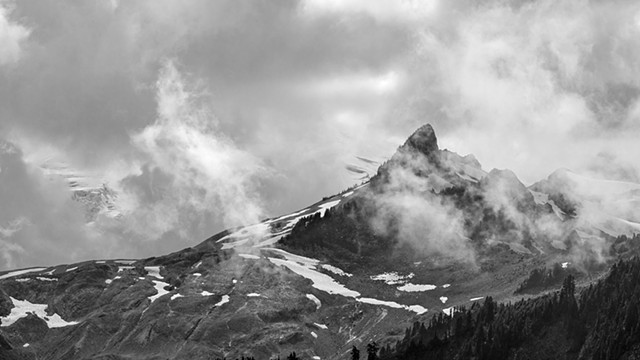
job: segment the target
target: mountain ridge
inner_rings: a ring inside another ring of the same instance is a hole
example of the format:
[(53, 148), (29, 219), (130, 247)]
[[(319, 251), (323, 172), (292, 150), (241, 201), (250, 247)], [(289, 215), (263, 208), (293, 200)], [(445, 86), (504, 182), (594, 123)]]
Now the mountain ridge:
[[(403, 329), (417, 319), (425, 320), (460, 305), (471, 304), (488, 296), (503, 302), (523, 297), (513, 293), (533, 269), (562, 263), (580, 273), (576, 281), (582, 286), (604, 271), (600, 264), (637, 251), (626, 240), (600, 234), (600, 223), (591, 229), (588, 219), (581, 219), (584, 199), (571, 197), (574, 214), (559, 198), (575, 195), (545, 190), (543, 186), (525, 187), (511, 170), (494, 170), (486, 173), (475, 158), (439, 149), (433, 128), (428, 124), (417, 129), (370, 181), (324, 199), (301, 210), (217, 234), (189, 248), (162, 256), (136, 260), (97, 260), (65, 265), (0, 272), (0, 349), (0, 355), (17, 354), (26, 358), (35, 354), (44, 359), (81, 358), (111, 359), (200, 358), (251, 355), (268, 358), (294, 351), (304, 356), (336, 359), (344, 357), (352, 345), (378, 340), (387, 345), (403, 337)], [(51, 317), (58, 316), (66, 326), (52, 327)]]

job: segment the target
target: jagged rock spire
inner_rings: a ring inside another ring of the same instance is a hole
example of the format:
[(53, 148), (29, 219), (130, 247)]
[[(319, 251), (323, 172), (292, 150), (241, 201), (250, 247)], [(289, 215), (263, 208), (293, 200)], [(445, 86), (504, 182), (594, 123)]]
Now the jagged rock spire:
[(425, 124), (418, 129), (410, 136), (402, 147), (405, 148), (412, 148), (426, 155), (428, 155), (438, 150), (437, 138), (435, 132), (430, 124)]

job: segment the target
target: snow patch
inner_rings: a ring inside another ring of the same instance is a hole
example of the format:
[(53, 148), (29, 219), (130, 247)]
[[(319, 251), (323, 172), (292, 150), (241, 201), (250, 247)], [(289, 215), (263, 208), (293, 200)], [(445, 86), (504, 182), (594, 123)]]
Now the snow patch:
[(271, 220), (266, 222), (260, 223), (244, 227), (230, 234), (223, 237), (216, 241), (216, 243), (224, 242), (222, 249), (230, 249), (246, 244), (250, 241), (256, 241), (262, 239), (266, 236), (270, 234), (270, 226)]
[(319, 328), (326, 330), (328, 330), (328, 326), (324, 324), (315, 323), (313, 324)]
[(0, 280), (6, 279), (25, 274), (35, 272), (39, 272), (47, 269), (45, 268), (30, 268), (32, 269), (27, 269), (15, 271), (0, 276)]
[(475, 183), (479, 183), (477, 182), (479, 181), (466, 174), (463, 174), (456, 172), (456, 175), (462, 179), (468, 181)]
[(259, 248), (267, 246), (270, 246), (276, 243), (281, 239), (287, 234), (290, 232), (288, 231), (284, 231), (286, 232), (279, 233), (275, 236), (270, 237), (264, 240), (259, 242), (251, 247), (255, 248)]
[(342, 197), (345, 198), (351, 196), (354, 192), (355, 191), (350, 191), (348, 192), (343, 194)]
[(442, 303), (445, 304), (447, 302), (448, 298), (448, 297), (443, 296), (439, 298)]
[(554, 201), (549, 199), (549, 195), (545, 193), (533, 191), (534, 190), (528, 190), (533, 196), (534, 202), (539, 205), (550, 205), (555, 215), (563, 221), (566, 214), (556, 205)]
[(147, 270), (148, 276), (155, 277), (159, 279), (163, 279), (163, 278), (160, 274), (160, 266), (147, 266), (149, 267), (145, 267), (146, 272)]
[(74, 271), (78, 269), (77, 265), (76, 267), (69, 268), (65, 270), (65, 272), (69, 272)]
[(424, 306), (416, 305), (410, 305), (412, 306), (408, 306), (407, 309), (414, 312), (419, 315), (426, 313), (428, 310), (429, 309), (422, 307)]
[(260, 257), (255, 255), (249, 254), (237, 254), (241, 257), (247, 259), (256, 259), (254, 260), (260, 259)]
[(446, 315), (451, 316), (453, 315), (454, 307), (448, 307), (450, 308), (446, 308), (442, 310)]
[(563, 262), (561, 265), (561, 267), (566, 269), (570, 263), (571, 262)]
[(314, 259), (294, 254), (285, 251), (280, 249), (274, 248), (263, 248), (262, 250), (275, 252), (281, 255), (289, 261), (294, 262), (306, 267), (313, 267), (317, 266), (321, 261)]
[(184, 297), (185, 296), (178, 293), (177, 293), (173, 295), (172, 295), (170, 299), (170, 300), (174, 300), (178, 298)]
[(325, 264), (321, 265), (322, 268), (333, 273), (337, 275), (349, 277), (352, 277), (353, 275), (344, 271), (341, 269), (337, 267), (328, 264)]
[(327, 275), (314, 270), (311, 266), (306, 266), (294, 261), (270, 257), (269, 260), (276, 265), (286, 267), (297, 274), (306, 278), (312, 281), (312, 286), (317, 289), (332, 294), (336, 294), (348, 297), (356, 297), (360, 296), (360, 293), (347, 288), (341, 284), (337, 283), (334, 279)]
[(221, 306), (229, 302), (230, 300), (230, 299), (229, 295), (223, 295), (221, 300), (213, 306), (217, 307)]
[(340, 198), (339, 200), (330, 201), (319, 205), (320, 209), (321, 210), (319, 210), (321, 218), (322, 216), (323, 218), (327, 210), (337, 205), (341, 202)]
[(132, 264), (137, 260), (115, 260), (116, 263), (119, 263), (128, 265)]
[(312, 330), (311, 335), (315, 338), (317, 338), (319, 336), (314, 332)]
[(316, 304), (316, 309), (320, 309), (321, 307), (321, 302), (317, 297), (312, 294), (306, 294), (306, 297), (312, 301)]
[(223, 244), (221, 249), (223, 250), (232, 249), (245, 244), (248, 243), (249, 239), (245, 239), (243, 240), (242, 240), (234, 242), (228, 242)]
[(476, 298), (471, 298), (470, 301), (476, 301), (484, 299), (484, 297), (474, 297)]
[(262, 295), (258, 293), (250, 293), (246, 295), (249, 297), (259, 297)]
[(447, 288), (451, 286), (451, 284), (446, 284), (442, 285), (442, 288)]
[(207, 291), (203, 291), (199, 294), (202, 296), (211, 296), (216, 294)]
[(288, 218), (303, 214), (304, 213), (310, 210), (307, 208), (306, 208), (299, 211), (285, 215), (284, 215), (272, 220), (274, 222), (282, 220)]
[(105, 282), (107, 284), (111, 284), (113, 280), (111, 279), (106, 279)]
[(38, 277), (36, 277), (37, 280), (44, 281), (58, 281), (58, 279), (56, 278), (39, 277)]
[(411, 273), (407, 275), (400, 275), (396, 272), (389, 272), (383, 273), (378, 275), (370, 276), (370, 279), (376, 281), (383, 281), (387, 284), (390, 285), (403, 284), (407, 282), (407, 281), (415, 276), (415, 274)]
[(151, 301), (152, 303), (160, 297), (164, 295), (169, 293), (169, 291), (165, 290), (164, 286), (171, 286), (167, 283), (161, 281), (153, 280), (154, 286), (158, 294), (148, 297)]
[(16, 282), (27, 282), (31, 280), (32, 279), (26, 278), (18, 278), (20, 279), (15, 279)]
[(78, 322), (72, 321), (68, 322), (63, 319), (57, 314), (47, 315), (46, 310), (48, 306), (47, 304), (35, 304), (25, 300), (18, 300), (12, 297), (10, 297), (14, 307), (11, 309), (11, 313), (5, 317), (0, 317), (1, 321), (0, 327), (6, 327), (11, 325), (20, 319), (25, 317), (31, 313), (44, 320), (49, 328), (56, 328), (74, 325), (78, 324)]
[(428, 284), (416, 284), (408, 283), (404, 285), (397, 288), (398, 290), (408, 292), (420, 292), (433, 290), (437, 288), (437, 286)]
[(360, 302), (373, 305), (378, 305), (390, 307), (392, 308), (403, 309), (415, 312), (419, 315), (424, 313), (428, 311), (427, 309), (419, 305), (412, 305), (410, 306), (402, 305), (398, 303), (390, 301), (385, 301), (372, 298), (358, 298), (357, 301)]

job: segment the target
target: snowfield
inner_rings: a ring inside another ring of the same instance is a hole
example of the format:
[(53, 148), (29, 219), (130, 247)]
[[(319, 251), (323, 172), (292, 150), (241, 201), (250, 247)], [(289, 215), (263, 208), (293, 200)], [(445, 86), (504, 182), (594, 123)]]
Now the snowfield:
[(285, 260), (277, 258), (270, 257), (269, 260), (276, 265), (286, 267), (297, 274), (306, 278), (312, 281), (312, 286), (317, 289), (331, 294), (336, 294), (348, 297), (356, 297), (360, 296), (360, 293), (349, 289), (335, 281), (334, 279), (327, 275), (314, 270), (310, 267), (302, 265), (300, 263), (289, 260)]
[(5, 317), (0, 317), (2, 323), (0, 325), (2, 327), (10, 326), (20, 319), (25, 317), (29, 314), (33, 314), (44, 320), (49, 328), (59, 328), (78, 324), (78, 322), (72, 321), (68, 322), (63, 319), (57, 314), (47, 315), (46, 310), (48, 306), (47, 304), (33, 304), (26, 300), (18, 300), (12, 297), (10, 297), (14, 307), (11, 309), (11, 313)]
[[(312, 281), (312, 287), (325, 292), (353, 298), (360, 302), (374, 305), (378, 305), (407, 310), (420, 314), (427, 312), (427, 309), (419, 305), (413, 305), (409, 306), (390, 301), (386, 301), (370, 298), (360, 298), (360, 293), (350, 289), (339, 283), (330, 276), (319, 272), (316, 269), (320, 261), (302, 256), (292, 254), (280, 249), (262, 249), (273, 251), (284, 256), (287, 259), (268, 257), (269, 261), (279, 266), (285, 267), (297, 274)], [(416, 276), (412, 273), (405, 276), (401, 276), (394, 272), (372, 276), (371, 279), (378, 280), (389, 281), (395, 283)], [(306, 297), (315, 302), (319, 310), (320, 307), (320, 300), (308, 293)]]

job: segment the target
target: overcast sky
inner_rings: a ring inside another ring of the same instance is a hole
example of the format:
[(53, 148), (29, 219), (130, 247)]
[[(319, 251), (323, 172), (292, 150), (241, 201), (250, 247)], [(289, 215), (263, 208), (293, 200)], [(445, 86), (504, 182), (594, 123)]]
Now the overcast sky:
[[(434, 126), (441, 146), (462, 154), (474, 153), (485, 169), (510, 168), (528, 185), (562, 167), (596, 176), (638, 181), (640, 120), (640, 3), (636, 1), (454, 1), (450, 0), (392, 1), (355, 0), (245, 1), (232, 0), (64, 1), (0, 1), (0, 269), (104, 258), (154, 256), (190, 246), (223, 229), (296, 210), (352, 185), (357, 179), (344, 168), (359, 156), (380, 161), (387, 159), (414, 129), (427, 122)], [(82, 177), (83, 185), (99, 186), (104, 183), (115, 192), (118, 218), (101, 214), (87, 224), (84, 205), (72, 198), (64, 174)]]

